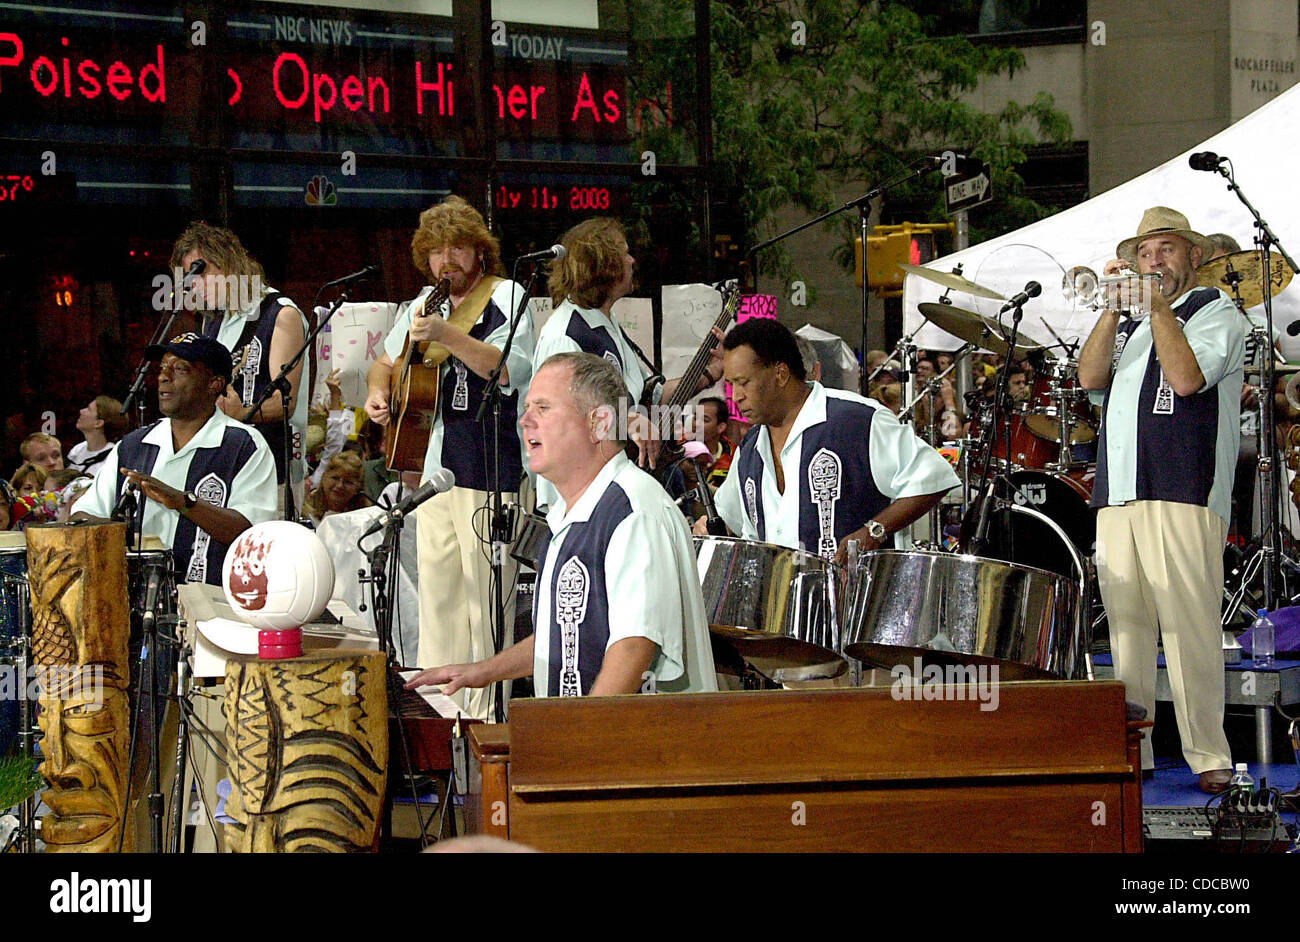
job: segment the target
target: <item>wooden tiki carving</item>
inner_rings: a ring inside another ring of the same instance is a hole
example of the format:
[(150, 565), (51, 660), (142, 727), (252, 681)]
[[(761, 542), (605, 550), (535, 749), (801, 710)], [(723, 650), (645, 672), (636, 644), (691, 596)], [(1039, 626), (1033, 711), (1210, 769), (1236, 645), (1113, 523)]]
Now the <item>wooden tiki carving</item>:
[[(129, 772), (129, 620), (125, 523), (71, 526), (51, 524), (26, 529), (33, 622), (33, 660), (41, 683), (39, 724), (43, 733), (41, 774), (50, 785), (43, 798), (51, 811), (42, 819), (42, 836), (49, 852), (112, 852), (118, 850)], [(127, 827), (122, 850), (132, 851), (132, 829)]]
[(226, 826), (227, 844), (236, 852), (366, 852), (376, 845), (388, 763), (386, 664), (380, 653), (336, 650), (284, 660), (229, 659), (226, 666), (227, 759), (232, 787), (225, 811), (235, 822)]

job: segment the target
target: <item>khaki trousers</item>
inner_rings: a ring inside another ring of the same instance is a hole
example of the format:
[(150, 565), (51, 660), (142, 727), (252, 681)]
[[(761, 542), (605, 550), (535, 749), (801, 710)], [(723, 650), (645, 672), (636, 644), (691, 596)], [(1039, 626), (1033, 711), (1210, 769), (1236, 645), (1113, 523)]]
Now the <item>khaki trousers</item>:
[[(1128, 699), (1145, 707), (1154, 719), (1158, 637), (1162, 638), (1184, 757), (1194, 773), (1231, 768), (1229, 749), (1223, 727), (1225, 684), (1220, 615), (1227, 522), (1206, 507), (1161, 501), (1136, 501), (1122, 506), (1102, 508), (1098, 513), (1096, 554), (1099, 585), (1108, 618), (1115, 677), (1125, 683)], [(1155, 766), (1149, 736), (1142, 743), (1143, 768)]]
[[(431, 498), (417, 508), (420, 624), (418, 662), (420, 668), (484, 661), (495, 653), (492, 633), (493, 619), (491, 545), (480, 540), (475, 531), (487, 539), (490, 534), (490, 493), (457, 487)], [(503, 647), (509, 647), (513, 640), (517, 564), (507, 553), (502, 568), (502, 587), (507, 599)], [(490, 720), (492, 711), (491, 687), (457, 692), (452, 698), (468, 713), (477, 719)], [(503, 500), (514, 501), (517, 495), (508, 493)]]

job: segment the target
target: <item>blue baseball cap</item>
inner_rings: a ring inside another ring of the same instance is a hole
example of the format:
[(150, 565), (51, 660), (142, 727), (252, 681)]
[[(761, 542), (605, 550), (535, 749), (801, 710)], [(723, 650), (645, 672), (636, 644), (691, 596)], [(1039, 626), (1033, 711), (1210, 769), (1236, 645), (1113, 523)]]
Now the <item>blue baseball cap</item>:
[(217, 340), (192, 332), (188, 332), (175, 336), (168, 344), (153, 345), (146, 348), (145, 355), (150, 361), (160, 361), (166, 354), (170, 353), (183, 360), (205, 364), (216, 375), (229, 381), (233, 368), (233, 362), (229, 351)]

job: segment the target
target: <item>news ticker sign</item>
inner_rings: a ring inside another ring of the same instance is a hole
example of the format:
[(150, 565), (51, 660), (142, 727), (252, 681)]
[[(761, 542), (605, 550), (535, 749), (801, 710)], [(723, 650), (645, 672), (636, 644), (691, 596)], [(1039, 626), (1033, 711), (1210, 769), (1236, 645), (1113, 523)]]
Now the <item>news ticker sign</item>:
[[(474, 119), (471, 79), (460, 56), (441, 54), (428, 47), (305, 46), (281, 49), (278, 44), (246, 44), (249, 48), (221, 52), (191, 45), (185, 36), (142, 42), (142, 34), (30, 27), (0, 30), (0, 114), (6, 121), (39, 123), (173, 120), (202, 113), (201, 82), (217, 69), (221, 104), (239, 124), (330, 129), (418, 128), (430, 131), (460, 131)], [(616, 65), (545, 60), (505, 60), (493, 83), (487, 109), (504, 137), (581, 138), (613, 143), (630, 139), (625, 70)]]

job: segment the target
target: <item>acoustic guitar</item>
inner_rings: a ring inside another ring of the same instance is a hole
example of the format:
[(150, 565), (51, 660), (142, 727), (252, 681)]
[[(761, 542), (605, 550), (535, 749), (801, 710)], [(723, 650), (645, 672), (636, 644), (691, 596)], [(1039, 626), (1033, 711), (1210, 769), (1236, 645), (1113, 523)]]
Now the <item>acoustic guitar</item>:
[[(440, 373), (445, 354), (441, 357), (427, 356), (427, 347), (441, 345), (414, 342), (408, 334), (401, 354), (392, 372), (390, 383), (390, 421), (385, 431), (384, 447), (387, 467), (394, 471), (421, 471), (438, 406)], [(411, 318), (431, 316), (448, 300), (450, 293), (450, 279), (443, 278), (439, 282)]]

